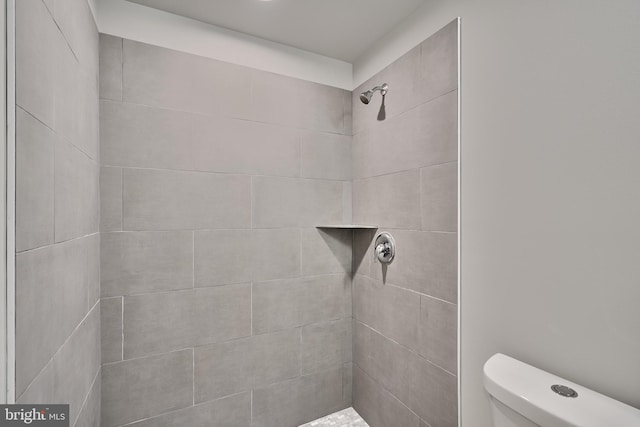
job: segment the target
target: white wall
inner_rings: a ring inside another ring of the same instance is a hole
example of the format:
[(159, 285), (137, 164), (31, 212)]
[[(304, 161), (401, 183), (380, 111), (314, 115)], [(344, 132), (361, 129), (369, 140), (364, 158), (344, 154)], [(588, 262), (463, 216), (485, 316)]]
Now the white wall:
[(97, 4), (99, 32), (216, 59), (261, 70), (350, 90), (353, 88), (352, 75), (352, 65), (346, 62), (265, 40), (179, 16), (123, 0), (89, 0)]
[(503, 352), (640, 408), (640, 156), (640, 3), (635, 0), (595, 1), (432, 0), (394, 33), (354, 64), (354, 82), (359, 83), (458, 15), (462, 17), (462, 189), (461, 198), (462, 234), (461, 293), (462, 423), (463, 427), (490, 426), (488, 407), (481, 383), (481, 367), (494, 352)]

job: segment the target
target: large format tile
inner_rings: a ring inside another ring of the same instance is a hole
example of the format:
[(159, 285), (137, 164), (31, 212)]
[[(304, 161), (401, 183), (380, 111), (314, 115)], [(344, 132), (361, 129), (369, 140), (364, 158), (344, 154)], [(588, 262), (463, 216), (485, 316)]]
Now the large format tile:
[(349, 136), (353, 135), (353, 113), (352, 92), (344, 91), (343, 94), (344, 123), (343, 134)]
[(392, 426), (413, 427), (420, 427), (420, 418), (408, 408), (380, 384), (375, 381), (357, 366), (353, 367), (353, 377), (354, 398), (353, 405), (354, 409), (366, 419), (367, 423), (370, 427), (388, 427)]
[(251, 335), (251, 287), (247, 284), (223, 286), (182, 291), (156, 293), (125, 297), (124, 302), (124, 355), (125, 359), (223, 341)]
[(277, 279), (300, 276), (300, 229), (255, 229), (251, 231), (251, 276), (253, 282), (273, 279)]
[(134, 294), (145, 292), (191, 288), (193, 284), (193, 232), (172, 231), (170, 232), (121, 232), (103, 233), (101, 241), (101, 292), (103, 297)]
[(458, 18), (454, 20), (441, 29), (432, 36), (421, 43), (420, 48), (421, 52), (420, 59), (421, 78), (418, 90), (421, 94), (422, 99), (427, 100), (448, 92), (457, 88), (458, 80)]
[(421, 224), (420, 203), (420, 193), (419, 189), (420, 179), (418, 170), (411, 170), (388, 175), (353, 181), (353, 218), (355, 223), (374, 224), (382, 227), (403, 228), (418, 230)]
[(103, 298), (101, 301), (101, 351), (103, 364), (122, 360), (123, 352), (123, 297), (113, 297), (111, 298)]
[(107, 167), (100, 167), (100, 231), (104, 232), (111, 231), (122, 231), (122, 176), (123, 172), (121, 168)]
[(457, 159), (457, 92), (453, 91), (400, 115), (375, 124), (356, 134), (353, 139), (353, 174), (355, 178), (365, 178), (454, 161)]
[(421, 169), (421, 201), (422, 229), (430, 231), (448, 231), (453, 232), (457, 231), (457, 223), (458, 175), (457, 162), (453, 162), (440, 165), (433, 166)]
[(70, 404), (70, 414), (71, 426), (78, 416), (85, 398), (90, 394), (95, 394), (94, 386), (100, 369), (99, 316), (99, 307), (95, 306), (55, 355), (34, 379), (24, 393), (18, 392), (17, 404), (31, 404), (35, 402), (64, 402)]
[(54, 184), (55, 190), (54, 202), (55, 216), (55, 241), (59, 242), (78, 237), (99, 231), (99, 190), (99, 167), (96, 162), (88, 157), (74, 146), (58, 138), (55, 148)]
[(53, 402), (58, 400), (55, 397), (55, 392), (56, 388), (55, 383), (55, 375), (52, 363), (48, 363), (38, 374), (29, 385), (24, 392), (20, 393), (16, 389), (16, 404), (28, 404), (34, 402)]
[(340, 229), (325, 229), (309, 228), (301, 230), (301, 272), (303, 276), (307, 276), (334, 273), (348, 273), (351, 271), (352, 241), (352, 231)]
[(352, 151), (351, 136), (320, 132), (306, 132), (302, 141), (301, 150), (301, 177), (307, 178), (341, 180), (351, 180), (351, 153)]
[(94, 67), (85, 67), (80, 64), (72, 51), (67, 48), (56, 57), (55, 116), (54, 128), (57, 134), (75, 146), (93, 160), (98, 161), (99, 151), (99, 94), (96, 56)]
[(130, 169), (124, 169), (124, 185), (123, 200), (125, 230), (194, 229), (250, 228), (251, 219), (250, 176), (204, 173)]
[(239, 427), (246, 427), (250, 425), (251, 421), (251, 394), (248, 392), (230, 396), (169, 413), (161, 415), (128, 425), (128, 427)]
[(299, 225), (300, 205), (300, 180), (293, 178), (269, 177), (253, 177), (252, 182), (252, 226), (256, 228), (271, 228), (294, 227)]
[(420, 298), (420, 309), (421, 317), (417, 343), (418, 347), (418, 352), (424, 357), (433, 363), (454, 374), (457, 374), (457, 344), (458, 340), (457, 319), (457, 306), (453, 304), (437, 299), (422, 295)]
[(345, 317), (344, 296), (348, 279), (345, 275), (340, 274), (270, 281), (269, 282), (253, 283), (252, 306), (253, 333), (262, 333), (290, 328), (319, 322), (339, 319)]
[(343, 188), (340, 181), (300, 179), (275, 177), (254, 177), (252, 193), (252, 223), (254, 228), (274, 228), (304, 226), (314, 226), (324, 224), (339, 224), (342, 219)]
[(358, 98), (360, 93), (385, 82), (389, 84), (389, 89), (385, 101), (386, 117), (391, 118), (397, 116), (437, 97), (456, 89), (458, 76), (457, 21), (456, 19), (419, 45), (414, 48), (362, 84), (352, 92), (353, 116), (353, 132), (356, 134), (376, 123), (377, 113), (381, 100), (377, 93), (369, 106), (362, 104)]
[(272, 427), (297, 426), (338, 410), (342, 409), (342, 369), (336, 369), (304, 376), (291, 380), (270, 385), (253, 391), (253, 414), (252, 427)]
[[(345, 407), (349, 407), (353, 406), (353, 362), (343, 364), (343, 394), (342, 392), (343, 406)], [(350, 340), (350, 344), (352, 347), (352, 337)]]
[(52, 131), (21, 108), (16, 108), (16, 115), (16, 251), (22, 251), (53, 243), (54, 239), (54, 152), (56, 136)]
[(342, 209), (343, 209), (342, 216), (342, 224), (353, 224), (353, 214), (352, 210), (353, 204), (353, 198), (352, 181), (342, 181), (343, 194)]
[(197, 115), (193, 115), (193, 135), (192, 140), (194, 169), (202, 171), (236, 173), (259, 175), (283, 176), (296, 177), (300, 172), (300, 146), (302, 135), (300, 130), (279, 126), (243, 120)]
[(123, 51), (123, 98), (125, 102), (164, 107), (183, 111), (203, 113), (217, 116), (247, 118), (249, 114), (249, 100), (251, 88), (251, 70), (245, 67), (129, 40), (124, 40)]
[(87, 275), (88, 301), (87, 308), (89, 309), (95, 305), (100, 299), (100, 263), (101, 261), (100, 256), (101, 246), (100, 248), (101, 237), (101, 233), (95, 233), (86, 237)]
[(81, 65), (88, 68), (97, 76), (98, 71), (98, 63), (99, 35), (93, 15), (88, 2), (63, 0), (52, 0), (53, 4), (53, 15), (57, 24), (78, 61)]
[(417, 348), (418, 332), (420, 321), (420, 294), (392, 286), (358, 275), (354, 280), (354, 318), (397, 342), (410, 348)]
[(407, 111), (425, 101), (417, 90), (422, 74), (419, 68), (420, 56), (420, 47), (416, 46), (385, 68), (352, 91), (353, 119), (353, 131), (355, 135), (367, 128), (374, 127), (379, 124), (377, 117), (382, 104), (382, 98), (380, 92), (376, 92), (368, 105), (363, 104), (358, 97), (361, 93), (387, 82), (389, 89), (384, 99), (386, 119), (389, 120)]
[(16, 394), (20, 395), (35, 376), (45, 365), (69, 336), (87, 312), (87, 303), (89, 298), (87, 246), (89, 238), (83, 238), (18, 254), (16, 261), (16, 334), (16, 358), (19, 362), (16, 366)]
[(45, 5), (41, 0), (26, 0), (16, 2), (15, 22), (16, 30), (16, 103), (51, 128), (55, 127), (55, 104), (57, 73), (57, 63), (68, 48), (65, 41)]
[(345, 130), (343, 96), (346, 91), (332, 87), (257, 70), (252, 70), (251, 114), (253, 119), (262, 122), (284, 125), (301, 128), (342, 134)]
[(113, 363), (104, 365), (102, 369), (102, 426), (107, 427), (122, 425), (154, 416), (158, 414), (188, 407), (192, 405), (193, 397), (193, 350), (189, 349), (161, 355)]
[(383, 267), (375, 258), (372, 270), (372, 276), (378, 280), (384, 280), (384, 282), (426, 294), (453, 303), (457, 302), (457, 233), (425, 232), (401, 230), (392, 230), (391, 232), (395, 239), (397, 247), (402, 249), (403, 256), (398, 256), (390, 265)]
[(240, 283), (247, 283), (251, 281), (251, 230), (213, 230), (211, 231), (196, 231), (194, 235), (194, 279), (195, 287), (204, 287)]
[(100, 355), (100, 307), (98, 303), (57, 353), (51, 362), (54, 373), (54, 402), (70, 403), (70, 419), (72, 426), (78, 416), (83, 403), (100, 369), (101, 360)]
[(335, 368), (351, 361), (352, 351), (352, 319), (350, 318), (336, 321), (312, 324), (302, 328), (302, 338), (301, 373), (306, 374)]
[(357, 230), (353, 232), (352, 261), (352, 273), (354, 277), (358, 274), (371, 277), (374, 254), (374, 250), (373, 248), (375, 241), (375, 237), (377, 233), (377, 230)]
[(99, 89), (100, 99), (104, 99), (122, 101), (122, 53), (123, 39), (105, 34), (99, 34)]
[(342, 182), (338, 181), (317, 180), (309, 179), (302, 179), (300, 182), (300, 204), (299, 225), (309, 227), (326, 224), (338, 224), (342, 222), (343, 187)]
[(388, 339), (361, 323), (357, 322), (354, 329), (354, 363), (374, 380), (379, 383), (412, 411), (431, 425), (453, 427), (457, 425), (457, 380), (455, 376), (430, 363), (416, 353)]
[(192, 128), (192, 115), (184, 112), (150, 107), (146, 106), (102, 100), (100, 104), (100, 138), (101, 158), (103, 165), (189, 170), (193, 170), (193, 163), (190, 144)]
[(95, 377), (94, 381), (79, 414), (74, 427), (95, 427), (100, 425), (101, 411), (101, 372), (98, 372)]
[(195, 402), (203, 402), (224, 396), (246, 391), (254, 388), (297, 377), (300, 373), (300, 328), (290, 330), (254, 336), (247, 338), (195, 348)]

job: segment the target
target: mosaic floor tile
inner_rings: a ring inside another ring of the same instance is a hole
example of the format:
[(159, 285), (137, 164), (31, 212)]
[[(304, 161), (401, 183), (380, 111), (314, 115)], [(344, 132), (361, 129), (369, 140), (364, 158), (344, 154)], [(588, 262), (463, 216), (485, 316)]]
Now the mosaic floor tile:
[(300, 426), (301, 427), (369, 427), (367, 423), (362, 418), (353, 408), (348, 408)]

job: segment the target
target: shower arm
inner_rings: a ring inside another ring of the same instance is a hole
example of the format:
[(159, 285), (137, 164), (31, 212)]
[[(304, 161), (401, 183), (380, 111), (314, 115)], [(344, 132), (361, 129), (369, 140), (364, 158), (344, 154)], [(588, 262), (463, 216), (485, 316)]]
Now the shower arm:
[(388, 86), (386, 83), (380, 86), (377, 86), (370, 90), (373, 92), (378, 91), (380, 91), (382, 96), (385, 96), (388, 90)]

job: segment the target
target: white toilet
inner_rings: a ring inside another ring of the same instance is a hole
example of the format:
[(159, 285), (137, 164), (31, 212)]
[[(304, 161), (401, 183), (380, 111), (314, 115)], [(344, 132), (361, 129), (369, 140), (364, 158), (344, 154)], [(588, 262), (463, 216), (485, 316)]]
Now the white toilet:
[(534, 367), (499, 353), (491, 357), (484, 365), (484, 385), (491, 398), (494, 427), (640, 427), (640, 410)]

